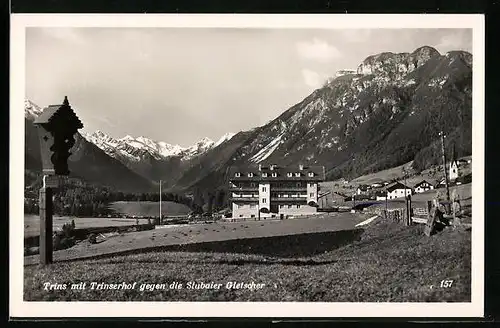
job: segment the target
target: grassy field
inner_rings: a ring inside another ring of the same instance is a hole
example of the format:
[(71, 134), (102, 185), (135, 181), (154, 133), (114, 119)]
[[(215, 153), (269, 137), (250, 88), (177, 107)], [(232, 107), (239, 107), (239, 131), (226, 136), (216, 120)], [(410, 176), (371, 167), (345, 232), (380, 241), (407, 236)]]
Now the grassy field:
[[(337, 238), (337, 235), (327, 233), (342, 230), (349, 230), (354, 228), (356, 224), (368, 218), (368, 214), (333, 213), (320, 215), (306, 219), (270, 220), (235, 222), (218, 222), (210, 224), (193, 224), (160, 226), (153, 230), (115, 234), (111, 235), (103, 241), (97, 244), (91, 244), (86, 241), (79, 242), (73, 247), (55, 252), (54, 261), (63, 261), (71, 259), (77, 259), (122, 253), (126, 252), (131, 253), (152, 250), (161, 248), (170, 249), (174, 248), (178, 245), (197, 244), (203, 244), (208, 247), (217, 248), (219, 243), (233, 240), (233, 247), (238, 248), (244, 238), (248, 247), (261, 248), (260, 244), (267, 245), (272, 249), (273, 245), (268, 245), (270, 241), (279, 242), (269, 237), (297, 236), (304, 235), (300, 237), (294, 237), (286, 242), (298, 244), (300, 240), (311, 238)], [(25, 257), (25, 264), (38, 263), (38, 257), (35, 255)], [(324, 242), (331, 244), (336, 240)]]
[[(60, 230), (65, 223), (70, 223), (73, 219), (75, 222), (75, 228), (78, 229), (91, 228), (98, 227), (119, 226), (136, 225), (136, 219), (112, 218), (91, 218), (69, 217), (53, 216), (53, 227), (54, 231)], [(39, 215), (31, 215), (25, 214), (24, 219), (24, 237), (38, 236), (40, 229)], [(143, 224), (147, 223), (147, 219), (140, 219), (138, 223)]]
[[(122, 214), (130, 216), (158, 216), (159, 212), (159, 202), (135, 201), (118, 201), (110, 204), (110, 208), (116, 212)], [(162, 201), (162, 215), (167, 216), (186, 215), (191, 212), (190, 208), (186, 205), (169, 201)]]
[[(289, 240), (269, 244), (263, 247), (268, 252), (260, 252), (244, 242), (238, 247), (229, 243), (218, 243), (218, 249), (211, 249), (204, 244), (199, 244), (183, 250), (154, 252), (90, 260), (56, 263), (49, 267), (26, 266), (24, 276), (24, 298), (28, 301), (87, 301), (91, 300), (110, 301), (315, 301), (338, 302), (470, 302), (471, 266), (471, 232), (448, 229), (430, 237), (424, 237), (422, 225), (407, 227), (379, 219), (375, 220), (356, 233), (356, 238), (346, 245), (331, 245), (321, 248), (324, 243), (335, 238), (311, 238), (302, 240), (292, 248)], [(90, 290), (90, 282), (119, 283), (137, 283), (132, 290)], [(187, 289), (189, 282), (220, 283), (220, 289)], [(226, 284), (233, 281), (238, 282), (261, 284), (260, 288), (227, 289)], [(67, 290), (43, 290), (44, 282), (67, 284)], [(86, 282), (88, 287), (84, 290), (71, 289), (71, 283)], [(439, 287), (444, 279), (453, 280), (452, 286), (448, 288)], [(182, 283), (183, 289), (168, 288), (172, 282)], [(164, 284), (148, 289), (142, 284)]]

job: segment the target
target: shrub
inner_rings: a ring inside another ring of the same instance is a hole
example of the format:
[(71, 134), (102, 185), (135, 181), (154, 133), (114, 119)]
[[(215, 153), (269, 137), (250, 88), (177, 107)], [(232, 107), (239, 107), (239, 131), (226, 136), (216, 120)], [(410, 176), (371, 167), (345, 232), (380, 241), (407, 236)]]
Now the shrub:
[(75, 245), (75, 239), (73, 236), (69, 236), (65, 234), (65, 231), (59, 231), (54, 235), (53, 240), (53, 250), (60, 250), (69, 248)]
[(95, 233), (91, 233), (90, 235), (89, 233), (88, 240), (90, 244), (96, 244), (97, 242), (97, 235)]
[(62, 227), (62, 231), (65, 237), (73, 237), (74, 233), (74, 222), (70, 223), (65, 223)]

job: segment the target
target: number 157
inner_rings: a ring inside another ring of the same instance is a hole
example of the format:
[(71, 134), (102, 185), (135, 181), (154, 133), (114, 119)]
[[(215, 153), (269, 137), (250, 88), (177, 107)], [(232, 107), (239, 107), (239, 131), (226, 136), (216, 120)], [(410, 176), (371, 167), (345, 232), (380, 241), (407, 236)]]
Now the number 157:
[(454, 281), (452, 280), (442, 280), (440, 284), (440, 287), (447, 288), (451, 287)]

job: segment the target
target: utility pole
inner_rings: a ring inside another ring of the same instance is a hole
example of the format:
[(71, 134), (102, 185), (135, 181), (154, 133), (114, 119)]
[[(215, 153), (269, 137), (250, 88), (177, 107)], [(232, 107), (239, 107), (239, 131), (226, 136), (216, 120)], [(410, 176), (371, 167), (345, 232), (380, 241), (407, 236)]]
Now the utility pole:
[(162, 220), (162, 180), (160, 180), (159, 185), (159, 193), (160, 191), (159, 198), (159, 224), (161, 225), (163, 223)]
[(403, 164), (403, 168), (404, 182), (404, 187), (405, 185), (404, 190), (405, 190), (404, 193), (405, 199), (407, 199), (407, 189), (406, 170)]
[(448, 204), (450, 200), (449, 186), (447, 170), (446, 165), (446, 158), (444, 141), (445, 137), (445, 136), (442, 130), (439, 134), (441, 138), (441, 146), (443, 163), (443, 167), (445, 179), (446, 193)]

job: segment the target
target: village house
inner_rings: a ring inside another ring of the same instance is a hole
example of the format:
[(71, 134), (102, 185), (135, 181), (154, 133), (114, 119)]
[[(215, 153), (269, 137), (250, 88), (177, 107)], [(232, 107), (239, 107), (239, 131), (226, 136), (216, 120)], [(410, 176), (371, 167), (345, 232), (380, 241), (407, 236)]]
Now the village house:
[(456, 160), (452, 160), (449, 165), (449, 180), (451, 181), (455, 181), (459, 176), (459, 162)]
[(419, 182), (414, 186), (414, 192), (417, 193), (422, 193), (426, 191), (434, 189), (434, 187), (432, 184), (425, 180), (423, 180)]
[(367, 185), (359, 185), (356, 192), (357, 195), (367, 195), (370, 189), (371, 188)]
[(383, 183), (381, 182), (375, 182), (377, 183), (372, 183), (370, 186), (373, 188), (379, 188), (383, 186)]
[(435, 185), (434, 184), (434, 189), (442, 188), (446, 186), (445, 180), (444, 178), (442, 179), (437, 181)]
[(346, 196), (334, 191), (326, 191), (328, 192), (321, 193), (319, 194), (318, 199), (319, 208), (327, 208), (336, 207), (340, 205), (341, 204), (345, 203), (345, 200)]
[(397, 182), (387, 188), (387, 198), (389, 199), (393, 199), (407, 196), (412, 194), (412, 189), (409, 187), (399, 182)]
[(231, 194), (232, 218), (269, 218), (287, 216), (309, 215), (317, 213), (319, 186), (319, 182), (324, 181), (325, 174), (323, 166), (306, 166), (302, 165), (285, 167), (274, 165), (264, 166), (259, 164), (258, 166), (232, 167), (229, 171), (229, 190)]
[(382, 190), (379, 190), (375, 192), (375, 199), (378, 201), (386, 200), (387, 196), (387, 192)]

